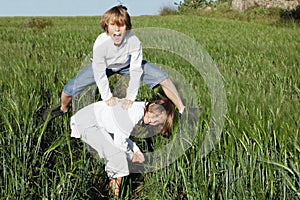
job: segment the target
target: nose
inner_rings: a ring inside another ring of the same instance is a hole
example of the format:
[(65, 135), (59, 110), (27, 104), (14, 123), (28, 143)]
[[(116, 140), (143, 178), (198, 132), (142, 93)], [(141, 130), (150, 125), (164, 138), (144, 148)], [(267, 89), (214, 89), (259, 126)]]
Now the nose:
[(121, 28), (117, 25), (115, 25), (115, 31), (119, 31), (120, 29)]
[(160, 122), (159, 117), (150, 117), (149, 120), (151, 125), (155, 125), (159, 124), (159, 120)]

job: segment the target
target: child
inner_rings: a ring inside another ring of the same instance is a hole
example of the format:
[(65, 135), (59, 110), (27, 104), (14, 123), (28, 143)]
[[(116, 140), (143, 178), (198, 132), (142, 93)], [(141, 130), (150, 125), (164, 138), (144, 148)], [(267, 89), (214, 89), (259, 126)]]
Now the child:
[(141, 81), (151, 88), (153, 88), (160, 84), (167, 97), (173, 102), (181, 114), (185, 107), (183, 104), (176, 88), (166, 73), (161, 70), (161, 69), (142, 59), (142, 47), (139, 40), (131, 31), (132, 27), (130, 17), (125, 6), (120, 5), (112, 8), (103, 14), (100, 23), (102, 28), (105, 32), (99, 35), (94, 44), (93, 51), (93, 59), (92, 64), (82, 69), (77, 76), (70, 80), (64, 87), (64, 89), (61, 95), (61, 105), (48, 109), (44, 112), (43, 119), (45, 120), (49, 117), (50, 120), (69, 111), (71, 101), (73, 96), (80, 94), (84, 89), (93, 84), (97, 84), (102, 100), (108, 105), (113, 105), (116, 103), (116, 99), (112, 94), (109, 86), (108, 77), (116, 73), (125, 76), (130, 76), (130, 79), (125, 99), (120, 100), (125, 108), (129, 108), (136, 98)]
[(173, 124), (174, 110), (172, 103), (166, 98), (149, 102), (134, 102), (128, 110), (124, 110), (118, 99), (116, 99), (117, 103), (113, 106), (109, 106), (104, 102), (102, 101), (94, 103), (80, 110), (74, 115), (71, 118), (71, 137), (80, 138), (84, 142), (97, 151), (100, 158), (104, 158), (105, 162), (105, 170), (109, 178), (109, 185), (113, 190), (115, 196), (119, 196), (120, 185), (123, 177), (129, 175), (128, 161), (133, 162), (143, 163), (145, 159), (143, 154), (139, 148), (133, 141), (129, 139), (130, 134), (134, 127), (136, 125), (141, 121), (145, 124), (160, 127), (160, 134), (167, 136), (170, 132)]

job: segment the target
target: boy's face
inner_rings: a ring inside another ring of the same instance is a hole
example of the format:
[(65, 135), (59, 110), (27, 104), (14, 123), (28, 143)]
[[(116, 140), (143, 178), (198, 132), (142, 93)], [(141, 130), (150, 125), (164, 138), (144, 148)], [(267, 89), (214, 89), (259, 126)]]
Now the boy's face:
[(143, 118), (145, 124), (156, 126), (158, 125), (162, 125), (166, 122), (167, 116), (165, 111), (163, 111), (155, 109), (152, 110), (151, 107), (155, 105), (154, 103), (149, 107), (149, 111), (145, 113), (144, 118), (144, 120)]
[(119, 47), (122, 43), (126, 34), (126, 24), (121, 25), (117, 25), (114, 21), (110, 21), (108, 25), (108, 31), (109, 37), (110, 35), (112, 39), (115, 45), (115, 46)]

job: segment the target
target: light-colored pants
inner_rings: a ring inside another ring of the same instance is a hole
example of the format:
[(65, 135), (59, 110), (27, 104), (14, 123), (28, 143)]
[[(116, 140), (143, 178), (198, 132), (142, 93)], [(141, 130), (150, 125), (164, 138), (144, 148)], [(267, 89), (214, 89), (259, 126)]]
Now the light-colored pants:
[(114, 144), (112, 136), (102, 127), (98, 125), (96, 118), (94, 114), (93, 105), (89, 105), (76, 113), (71, 119), (71, 127), (72, 131), (71, 136), (74, 137), (79, 138), (90, 147), (97, 152), (100, 158), (104, 159), (105, 165), (105, 170), (109, 178), (114, 178), (121, 177), (129, 175), (129, 172), (127, 156), (125, 152), (121, 150)]
[(128, 163), (126, 154), (115, 146), (111, 137), (108, 132), (107, 132), (101, 127), (94, 126), (86, 129), (86, 130), (82, 135), (81, 140), (87, 144), (95, 150), (96, 150), (100, 158), (104, 158), (105, 162), (105, 171), (106, 171), (109, 178), (114, 178), (121, 177), (129, 175)]

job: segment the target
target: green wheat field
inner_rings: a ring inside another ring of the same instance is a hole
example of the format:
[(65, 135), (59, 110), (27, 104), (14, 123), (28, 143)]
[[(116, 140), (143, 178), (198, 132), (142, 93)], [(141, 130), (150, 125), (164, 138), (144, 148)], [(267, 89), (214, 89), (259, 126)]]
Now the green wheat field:
[[(195, 139), (188, 150), (172, 164), (155, 172), (130, 175), (124, 179), (120, 199), (261, 199), (300, 199), (300, 193), (300, 71), (300, 26), (275, 25), (191, 16), (144, 16), (132, 18), (133, 28), (158, 27), (174, 30), (183, 33), (196, 41), (205, 49), (214, 61), (223, 79), (227, 105), (220, 139), (212, 150), (204, 157), (199, 157), (200, 145), (204, 137), (202, 129), (209, 122), (211, 109), (209, 93), (201, 76), (193, 68), (189, 62), (169, 53), (159, 50), (145, 49), (143, 53), (145, 59), (153, 63), (160, 63), (169, 66), (188, 80), (190, 87), (197, 91), (197, 104), (204, 110), (199, 120), (200, 128)], [(0, 86), (1, 90), (0, 103), (1, 108), (0, 117), (0, 199), (108, 199), (107, 190), (107, 179), (102, 163), (93, 156), (78, 139), (70, 138), (69, 116), (64, 116), (45, 123), (40, 117), (45, 109), (59, 104), (61, 92), (65, 83), (75, 76), (82, 67), (84, 60), (90, 55), (94, 41), (100, 32), (99, 17), (56, 17), (37, 19), (21, 17), (6, 18), (2, 17), (0, 21)], [(153, 97), (154, 92), (162, 91), (158, 88), (152, 91), (142, 85), (137, 100), (147, 100)], [(152, 142), (154, 149), (168, 140), (157, 136)], [(36, 23), (39, 19), (48, 26), (42, 28)], [(148, 143), (141, 141), (141, 149), (146, 150)]]

